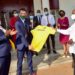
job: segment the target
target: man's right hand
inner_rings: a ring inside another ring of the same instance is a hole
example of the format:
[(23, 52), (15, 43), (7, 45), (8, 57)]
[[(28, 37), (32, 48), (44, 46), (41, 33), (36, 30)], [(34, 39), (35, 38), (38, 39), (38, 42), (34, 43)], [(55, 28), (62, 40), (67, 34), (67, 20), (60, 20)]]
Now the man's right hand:
[(52, 25), (49, 24), (46, 26), (50, 27)]
[(58, 23), (57, 28), (60, 28), (60, 24), (59, 25)]
[(13, 29), (13, 30), (10, 31), (10, 35), (15, 35), (18, 31)]

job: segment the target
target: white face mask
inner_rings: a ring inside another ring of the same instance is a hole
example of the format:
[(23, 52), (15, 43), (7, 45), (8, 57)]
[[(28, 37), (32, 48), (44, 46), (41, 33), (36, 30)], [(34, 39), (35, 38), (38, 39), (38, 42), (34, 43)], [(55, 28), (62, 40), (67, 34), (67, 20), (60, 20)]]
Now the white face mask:
[(37, 16), (40, 16), (41, 14), (42, 13), (37, 13)]
[(19, 15), (17, 13), (13, 15), (16, 17)]
[(33, 16), (30, 16), (30, 19), (33, 19)]
[(48, 15), (48, 12), (45, 12), (45, 15)]
[(75, 20), (75, 14), (72, 14), (71, 17), (72, 20)]

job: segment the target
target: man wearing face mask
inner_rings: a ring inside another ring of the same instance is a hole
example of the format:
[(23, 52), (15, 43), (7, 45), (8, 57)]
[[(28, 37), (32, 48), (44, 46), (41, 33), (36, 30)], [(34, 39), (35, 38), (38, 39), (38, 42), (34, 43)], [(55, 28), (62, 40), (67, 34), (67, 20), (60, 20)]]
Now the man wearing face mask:
[(71, 19), (75, 21), (75, 10), (72, 11)]
[(34, 71), (33, 70), (33, 64), (32, 59), (33, 53), (30, 51), (31, 47), (29, 43), (29, 40), (26, 40), (29, 38), (28, 35), (30, 27), (30, 21), (27, 17), (27, 12), (23, 7), (21, 10), (20, 8), (19, 14), (19, 18), (16, 23), (15, 26), (16, 30), (18, 31), (16, 35), (16, 40), (17, 54), (17, 60), (18, 58), (17, 65), (17, 75), (22, 75), (22, 65), (24, 54), (28, 55), (27, 56), (27, 60), (29, 69), (30, 75), (35, 75)]
[(31, 25), (30, 24), (32, 30), (34, 27), (34, 13), (31, 9), (29, 12), (29, 17)]
[(72, 55), (73, 61), (74, 73), (74, 75), (75, 75), (75, 8), (72, 12), (72, 14), (71, 18), (74, 22), (72, 25), (72, 26), (65, 30), (63, 29), (57, 29), (57, 33), (58, 32), (65, 35), (69, 35), (69, 42), (68, 40), (69, 46), (69, 51)]
[(33, 26), (33, 28), (34, 28), (39, 25), (41, 25), (41, 19), (42, 15), (41, 17), (41, 11), (39, 10), (37, 10), (37, 15), (35, 17), (32, 10), (29, 15), (30, 15), (30, 20)]
[[(13, 10), (12, 13), (12, 17), (10, 18), (10, 22), (9, 23), (10, 29), (14, 29), (15, 31), (15, 24), (18, 18), (18, 15), (17, 10)], [(12, 40), (15, 44), (16, 36), (17, 35), (13, 35), (12, 38)]]
[(34, 23), (35, 27), (39, 25), (41, 25), (41, 17), (42, 19), (41, 11), (39, 10), (37, 10), (37, 14), (34, 18)]
[[(49, 26), (54, 27), (55, 27), (55, 20), (53, 15), (51, 13), (50, 15), (47, 8), (44, 8), (44, 15), (42, 17), (41, 21), (41, 25)], [(47, 44), (48, 54), (52, 53), (51, 52), (50, 44), (49, 40), (50, 42), (49, 37), (51, 37), (52, 44), (53, 52), (55, 55), (57, 53), (55, 49), (55, 35), (50, 35), (47, 40)]]

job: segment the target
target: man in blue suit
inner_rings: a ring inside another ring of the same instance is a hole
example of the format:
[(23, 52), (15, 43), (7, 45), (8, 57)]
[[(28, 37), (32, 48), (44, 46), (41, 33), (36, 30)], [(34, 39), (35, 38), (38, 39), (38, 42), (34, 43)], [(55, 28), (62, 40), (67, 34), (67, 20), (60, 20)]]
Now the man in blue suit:
[(20, 8), (19, 14), (19, 18), (17, 22), (16, 23), (15, 27), (18, 32), (17, 31), (16, 40), (17, 56), (18, 60), (17, 65), (17, 75), (22, 75), (22, 64), (24, 55), (26, 52), (27, 57), (28, 67), (29, 67), (30, 75), (35, 75), (33, 71), (32, 59), (33, 53), (28, 49), (32, 47), (29, 45), (28, 39), (27, 41), (29, 32), (30, 28), (30, 25), (29, 27), (30, 23), (30, 22), (28, 18), (26, 18), (27, 14), (27, 12), (23, 7), (21, 10)]
[(35, 16), (36, 18), (36, 25), (41, 25), (41, 21), (42, 15), (40, 10), (37, 10), (37, 15)]
[(42, 19), (41, 11), (39, 10), (37, 10), (37, 14), (38, 15), (34, 16), (34, 12), (33, 11), (29, 11), (29, 17), (31, 22), (33, 22), (32, 25), (33, 23), (33, 28), (34, 28), (39, 25), (41, 25), (41, 17)]
[[(9, 43), (9, 39), (6, 36), (13, 35), (16, 34), (16, 32), (12, 30), (7, 30), (7, 31), (3, 28), (0, 26), (0, 75), (8, 75), (9, 74), (10, 62), (11, 62), (11, 54), (10, 54), (11, 47)], [(7, 35), (5, 36), (5, 35)]]

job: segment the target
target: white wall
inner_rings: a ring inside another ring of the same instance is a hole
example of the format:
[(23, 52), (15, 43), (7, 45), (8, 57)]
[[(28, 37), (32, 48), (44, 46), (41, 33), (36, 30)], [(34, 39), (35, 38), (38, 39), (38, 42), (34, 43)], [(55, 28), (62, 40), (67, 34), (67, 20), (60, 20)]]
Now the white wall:
[(46, 8), (50, 9), (49, 8), (49, 0), (42, 0), (42, 5), (43, 9)]
[(41, 10), (41, 0), (34, 0), (34, 11), (36, 15), (36, 11), (38, 10)]
[(42, 0), (42, 6), (41, 4), (41, 0), (34, 0), (34, 10), (36, 15), (36, 12), (39, 8), (42, 12), (43, 14), (43, 9), (46, 8), (50, 9), (49, 8), (49, 0)]
[(65, 10), (66, 14), (66, 16), (70, 17), (69, 18), (70, 24), (71, 25), (73, 21), (71, 19), (71, 14), (73, 9), (75, 9), (75, 0), (59, 0), (59, 5), (60, 9)]

